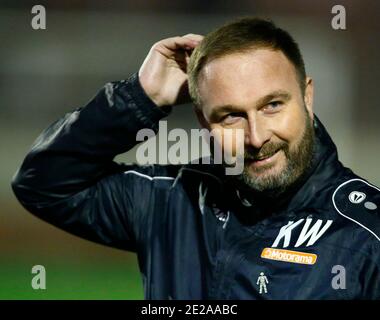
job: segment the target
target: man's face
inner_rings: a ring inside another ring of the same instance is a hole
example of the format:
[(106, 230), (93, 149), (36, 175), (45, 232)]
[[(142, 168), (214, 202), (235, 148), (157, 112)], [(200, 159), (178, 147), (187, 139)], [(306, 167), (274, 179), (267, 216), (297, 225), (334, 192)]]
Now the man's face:
[(311, 79), (307, 78), (305, 96), (303, 96), (297, 77), (295, 68), (282, 52), (268, 49), (257, 49), (244, 53), (232, 54), (213, 60), (205, 65), (200, 74), (198, 81), (199, 94), (202, 102), (202, 112), (197, 112), (199, 119), (203, 126), (211, 130), (216, 129), (244, 129), (244, 140), (222, 148), (230, 148), (229, 152), (236, 154), (234, 148), (244, 143), (244, 171), (238, 178), (251, 188), (258, 191), (277, 190), (283, 191), (295, 181), (306, 169), (310, 163), (312, 156), (314, 133), (312, 124), (313, 116), (312, 107), (313, 87)]

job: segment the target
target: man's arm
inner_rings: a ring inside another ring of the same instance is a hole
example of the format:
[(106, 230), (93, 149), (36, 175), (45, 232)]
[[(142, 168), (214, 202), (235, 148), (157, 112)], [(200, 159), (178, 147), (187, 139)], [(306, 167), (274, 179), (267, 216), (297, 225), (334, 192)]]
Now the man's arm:
[(155, 175), (154, 170), (159, 170), (160, 166), (129, 166), (113, 162), (114, 157), (132, 148), (136, 143), (136, 133), (143, 128), (149, 128), (157, 132), (159, 120), (168, 114), (169, 108), (163, 106), (178, 104), (178, 93), (183, 83), (177, 81), (180, 72), (184, 73), (183, 81), (187, 81), (185, 70), (173, 67), (173, 58), (180, 51), (190, 47), (194, 48), (197, 44), (190, 35), (162, 40), (153, 46), (139, 73), (124, 81), (109, 83), (84, 107), (67, 114), (44, 130), (34, 143), (12, 181), (12, 188), (20, 203), (28, 210), (37, 216), (67, 231), (87, 239), (123, 249), (135, 250), (136, 234), (146, 220), (144, 215), (148, 214), (144, 208), (154, 188), (153, 183), (138, 183), (131, 176), (122, 174), (128, 170), (133, 170), (149, 176)]
[(122, 173), (131, 169), (143, 171), (149, 175), (153, 167), (126, 166), (112, 161), (115, 156), (128, 150), (136, 144), (136, 132), (142, 128), (150, 128), (157, 132), (157, 122), (168, 113), (155, 105), (144, 93), (135, 74), (126, 81), (108, 83), (86, 106), (66, 115), (45, 129), (32, 146), (20, 168), (13, 178), (12, 185), (15, 195), (26, 209), (43, 219), (61, 228), (85, 238), (117, 247), (123, 247), (132, 240), (128, 231), (130, 222), (128, 218), (132, 217), (134, 184), (123, 190)]

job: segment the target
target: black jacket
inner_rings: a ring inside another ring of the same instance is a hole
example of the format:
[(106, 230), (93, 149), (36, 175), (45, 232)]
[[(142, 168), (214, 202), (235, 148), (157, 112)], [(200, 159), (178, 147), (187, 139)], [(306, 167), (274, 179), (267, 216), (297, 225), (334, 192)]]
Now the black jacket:
[(300, 183), (280, 199), (266, 199), (237, 188), (224, 176), (222, 168), (216, 165), (127, 165), (114, 162), (114, 157), (132, 148), (136, 143), (136, 132), (143, 127), (157, 131), (158, 121), (169, 113), (170, 109), (158, 109), (145, 94), (135, 74), (126, 81), (108, 83), (88, 105), (69, 113), (51, 125), (38, 137), (12, 181), (14, 193), (25, 208), (38, 217), (71, 233), (90, 240), (137, 253), (146, 299), (380, 299), (380, 194), (379, 189), (358, 177), (338, 161), (336, 148), (322, 124), (316, 118), (315, 127), (317, 140), (312, 168)]

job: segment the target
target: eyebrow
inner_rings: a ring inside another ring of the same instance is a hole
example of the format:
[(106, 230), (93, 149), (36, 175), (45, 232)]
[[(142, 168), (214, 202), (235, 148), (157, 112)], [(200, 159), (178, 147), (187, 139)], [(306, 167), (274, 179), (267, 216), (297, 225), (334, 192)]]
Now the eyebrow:
[[(276, 90), (264, 96), (257, 100), (254, 104), (256, 107), (259, 106), (263, 106), (272, 101), (276, 99), (279, 99), (285, 102), (288, 102), (292, 97), (290, 93), (286, 91), (282, 90)], [(214, 119), (217, 115), (217, 114), (231, 112), (242, 112), (242, 108), (240, 106), (227, 104), (229, 105), (226, 105), (218, 106), (211, 108), (213, 109), (210, 115), (210, 119)]]

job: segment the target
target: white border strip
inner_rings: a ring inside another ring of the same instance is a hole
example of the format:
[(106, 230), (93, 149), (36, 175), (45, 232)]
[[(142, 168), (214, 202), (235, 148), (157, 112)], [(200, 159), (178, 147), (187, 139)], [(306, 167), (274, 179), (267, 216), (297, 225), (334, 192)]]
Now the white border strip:
[(175, 180), (175, 178), (174, 177), (158, 176), (152, 177), (138, 172), (134, 170), (127, 170), (129, 171), (125, 171), (124, 174), (128, 174), (130, 173), (135, 174), (142, 177), (147, 179), (151, 181), (156, 179), (161, 180)]
[(332, 196), (332, 201), (335, 208), (338, 212), (339, 214), (348, 219), (359, 225), (371, 233), (380, 241), (380, 238), (372, 231), (368, 228), (363, 225), (357, 221), (343, 214), (337, 207), (335, 201), (335, 195), (340, 188), (349, 183), (353, 181), (359, 181), (363, 182), (369, 186), (379, 191), (380, 191), (380, 189), (373, 185), (372, 185), (365, 181), (361, 179), (356, 178), (347, 181), (338, 186), (336, 190), (334, 192)]

